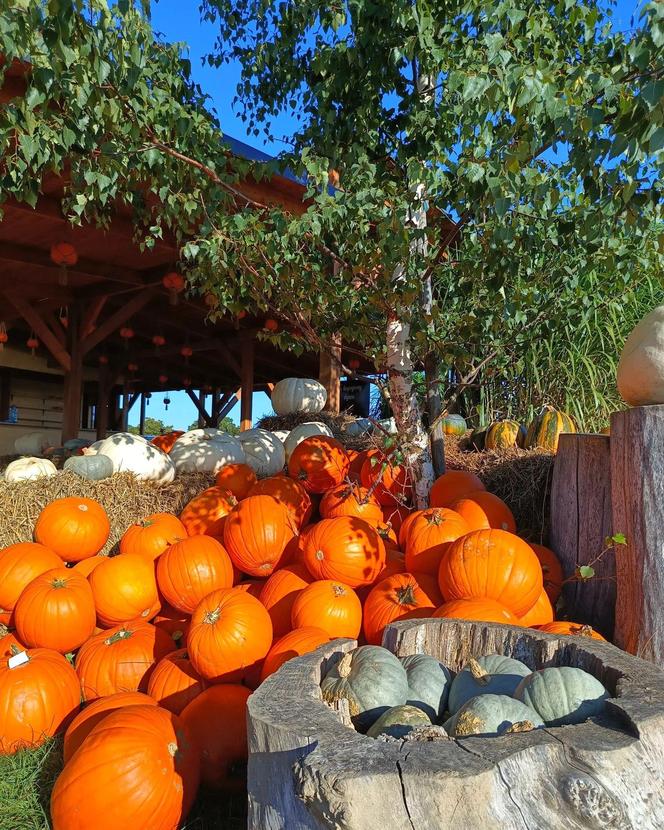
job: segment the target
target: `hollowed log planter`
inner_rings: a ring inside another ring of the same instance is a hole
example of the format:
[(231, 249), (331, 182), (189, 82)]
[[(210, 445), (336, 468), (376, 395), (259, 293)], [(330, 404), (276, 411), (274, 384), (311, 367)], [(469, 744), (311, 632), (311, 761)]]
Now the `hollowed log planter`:
[(498, 652), (521, 660), (533, 668), (563, 665), (580, 667), (595, 675), (613, 694), (604, 717), (582, 724), (493, 737), (441, 738), (430, 741), (381, 742), (365, 736), (344, 725), (342, 715), (322, 702), (319, 683), (330, 666), (357, 643), (339, 639), (285, 665), (264, 683), (249, 699), (249, 827), (255, 830), (296, 830), (330, 828), (337, 830), (439, 830), (443, 828), (521, 830), (560, 828), (567, 830), (631, 830), (664, 827), (664, 673), (651, 664), (631, 656), (610, 645), (583, 637), (560, 637), (515, 627), (441, 619), (404, 622), (388, 627), (383, 644), (399, 656), (422, 652), (435, 656), (456, 671), (471, 657)]

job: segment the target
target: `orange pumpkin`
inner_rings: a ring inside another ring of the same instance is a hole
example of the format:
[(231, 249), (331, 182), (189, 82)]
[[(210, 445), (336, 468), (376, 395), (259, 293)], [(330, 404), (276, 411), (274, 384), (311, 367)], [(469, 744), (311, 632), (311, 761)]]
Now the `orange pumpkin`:
[(67, 497), (52, 501), (43, 509), (37, 519), (34, 532), (35, 541), (44, 545), (57, 553), (64, 562), (76, 562), (97, 554), (107, 542), (110, 531), (110, 523), (105, 510), (98, 502), (92, 499), (79, 497)]
[(317, 627), (325, 631), (330, 638), (345, 637), (356, 639), (361, 629), (362, 615), (362, 607), (358, 596), (350, 586), (334, 580), (320, 580), (311, 583), (298, 594), (293, 605), (291, 618), (292, 628)]
[(171, 606), (164, 600), (160, 612), (152, 619), (152, 624), (156, 627), (168, 633), (177, 645), (185, 641), (190, 622), (190, 615)]
[(305, 563), (309, 571), (315, 579), (332, 579), (340, 581), (353, 588), (373, 583), (384, 567), (386, 560), (385, 546), (377, 531), (364, 520), (348, 516), (343, 516), (336, 518), (324, 519), (306, 529), (302, 535), (302, 545)]
[(399, 545), (402, 550), (405, 550), (407, 546), (408, 535), (411, 527), (416, 518), (424, 512), (424, 510), (414, 510), (407, 515), (402, 522), (397, 535)]
[(376, 498), (364, 487), (347, 484), (340, 484), (325, 493), (320, 503), (319, 510), (321, 517), (327, 519), (347, 516), (362, 519), (375, 526), (383, 520), (382, 510)]
[(267, 577), (278, 567), (287, 544), (295, 534), (292, 518), (287, 509), (272, 497), (265, 495), (252, 495), (241, 501), (228, 517), (224, 530), (224, 544), (233, 562), (242, 572), (258, 577)]
[(364, 604), (363, 627), (365, 637), (368, 644), (381, 645), (385, 627), (393, 621), (432, 616), (435, 608), (427, 594), (421, 589), (415, 577), (409, 573), (402, 573), (388, 577), (373, 587)]
[(307, 524), (311, 517), (313, 509), (311, 498), (303, 486), (298, 481), (281, 474), (259, 480), (251, 489), (249, 496), (262, 495), (272, 496), (287, 509), (293, 518), (298, 529)]
[(25, 645), (19, 641), (14, 632), (9, 630), (5, 625), (0, 624), (0, 659), (8, 658), (26, 649)]
[(350, 464), (347, 477), (353, 484), (361, 484), (361, 469), (369, 454), (370, 450), (364, 450), (357, 453), (353, 456), (349, 455)]
[(281, 637), (291, 629), (291, 618), (292, 606), (299, 592), (312, 581), (311, 575), (304, 564), (293, 563), (273, 573), (266, 581), (262, 588), (259, 599), (269, 613), (273, 628), (273, 634), (275, 638)]
[(66, 764), (96, 725), (112, 712), (128, 706), (143, 705), (157, 706), (157, 701), (149, 695), (139, 692), (118, 692), (94, 701), (81, 710), (71, 722), (64, 735), (63, 758)]
[(96, 625), (95, 605), (92, 591), (87, 579), (72, 569), (60, 567), (39, 575), (21, 593), (14, 611), (15, 624), (18, 637), (29, 648), (39, 647), (52, 649), (63, 654), (73, 651), (79, 647), (92, 635)]
[(243, 792), (246, 786), (246, 765), (248, 753), (246, 708), (250, 690), (243, 686), (232, 684), (221, 684), (206, 689), (187, 706), (182, 713), (181, 718), (201, 752), (201, 781), (211, 788), (234, 792)]
[(153, 561), (147, 557), (139, 554), (126, 554), (107, 559), (94, 569), (88, 578), (93, 594), (98, 619), (101, 626), (109, 627), (135, 619), (148, 621), (154, 617), (160, 609), (160, 605)]
[(384, 522), (391, 526), (398, 540), (400, 536), (400, 530), (404, 521), (411, 515), (411, 509), (405, 505), (385, 505), (381, 506), (382, 513)]
[(497, 496), (486, 491), (477, 491), (468, 495), (453, 504), (451, 509), (460, 514), (466, 521), (471, 530), (494, 528), (505, 530), (512, 533), (516, 533), (516, 524), (513, 514), (505, 502)]
[(176, 714), (180, 714), (185, 707), (207, 686), (206, 682), (196, 671), (192, 665), (186, 649), (183, 648), (168, 654), (157, 663), (150, 677), (147, 689), (147, 693), (163, 707)]
[(263, 579), (248, 579), (238, 583), (233, 587), (246, 592), (260, 601), (260, 595), (267, 581)]
[(214, 486), (204, 490), (188, 502), (182, 511), (179, 517), (189, 536), (203, 535), (204, 534), (216, 537), (223, 537), (223, 530), (226, 518), (238, 501), (231, 491), (221, 487)]
[(430, 493), (430, 506), (435, 507), (450, 507), (452, 504), (470, 493), (486, 489), (479, 477), (469, 471), (459, 470), (449, 470), (437, 479), (432, 486)]
[(11, 754), (22, 748), (39, 746), (48, 738), (65, 728), (80, 708), (80, 689), (75, 671), (62, 655), (50, 649), (37, 648), (26, 651), (27, 661), (9, 668), (10, 657), (0, 659), (0, 754)]
[(437, 608), (443, 604), (444, 600), (438, 584), (438, 580), (437, 575), (417, 572), (412, 572), (412, 576), (417, 580), (419, 586), (429, 598), (434, 607)]
[(168, 653), (175, 650), (175, 644), (168, 633), (146, 622), (132, 621), (94, 635), (82, 645), (75, 659), (75, 668), (79, 678), (83, 699), (89, 701), (121, 691), (146, 691), (150, 676), (156, 664)]
[(399, 549), (397, 535), (389, 524), (381, 521), (375, 525), (376, 530), (378, 534), (387, 548)]
[(441, 591), (446, 601), (455, 599), (486, 598), (493, 599), (503, 604), (517, 617), (524, 616), (538, 600), (543, 586), (542, 571), (536, 556), (528, 544), (513, 534), (500, 530), (491, 529), (474, 531), (465, 535), (451, 544), (441, 562), (438, 577)]
[(411, 523), (409, 527), (406, 545), (406, 567), (409, 572), (413, 571), (437, 574), (441, 560), (451, 543), (468, 533), (470, 529), (464, 519), (455, 512), (446, 508), (430, 508), (419, 513)]
[(222, 588), (230, 588), (233, 583), (233, 571), (230, 558), (225, 548), (215, 539), (205, 535), (188, 537), (170, 546), (157, 562), (156, 573), (159, 589), (166, 600), (172, 607), (190, 615), (202, 599), (212, 591)]
[(155, 513), (140, 522), (130, 525), (120, 540), (119, 547), (120, 554), (133, 553), (144, 555), (155, 561), (171, 545), (178, 541), (187, 537), (187, 530), (177, 517), (168, 513)]
[(311, 652), (321, 645), (329, 641), (328, 633), (320, 628), (310, 626), (291, 630), (275, 642), (265, 659), (260, 676), (261, 682), (276, 671), (286, 662), (295, 657)]
[(110, 713), (94, 727), (57, 779), (51, 795), (50, 810), (53, 830), (72, 830), (93, 827), (97, 830), (116, 830), (120, 827), (145, 828), (152, 830), (173, 830), (181, 825), (194, 801), (200, 780), (200, 763), (198, 747), (179, 717), (160, 707), (149, 705), (133, 705)]
[(410, 499), (412, 488), (407, 469), (401, 464), (390, 461), (390, 457), (377, 450), (370, 450), (361, 469), (361, 481), (363, 486), (373, 490), (375, 496), (379, 503), (386, 506), (402, 504)]
[(56, 553), (43, 545), (30, 542), (14, 544), (0, 550), (0, 623), (13, 624), (13, 613), (15, 605), (23, 589), (34, 579), (41, 574), (51, 569), (61, 567), (62, 561)]
[(87, 578), (97, 566), (104, 562), (107, 557), (103, 555), (96, 555), (80, 561), (73, 566), (74, 571)]
[(542, 545), (529, 542), (531, 548), (539, 560), (543, 573), (544, 587), (552, 603), (556, 602), (561, 593), (564, 577), (562, 566), (558, 558), (554, 552), (548, 548)]
[(239, 501), (249, 495), (251, 489), (257, 482), (257, 477), (255, 472), (248, 464), (236, 463), (234, 464), (228, 464), (221, 468), (215, 477), (215, 485), (231, 492), (235, 497)]
[(301, 483), (309, 493), (322, 493), (342, 483), (347, 475), (350, 464), (348, 457), (341, 443), (335, 439), (324, 435), (315, 435), (304, 439), (292, 453), (288, 463), (288, 471), (290, 476)]
[(519, 620), (520, 624), (527, 627), (535, 627), (553, 622), (555, 616), (553, 608), (545, 589), (543, 588), (537, 601), (533, 607), (523, 616)]
[(438, 607), (432, 616), (440, 618), (451, 618), (489, 622), (514, 625), (520, 625), (519, 619), (503, 604), (489, 598), (469, 598), (449, 601)]
[(176, 430), (164, 434), (156, 436), (150, 441), (151, 444), (157, 447), (165, 453), (169, 453), (180, 436), (184, 434), (182, 431)]
[(585, 624), (566, 621), (555, 621), (542, 625), (536, 626), (538, 630), (545, 633), (572, 636), (578, 636), (587, 637), (601, 641), (606, 641), (604, 637), (596, 631), (590, 626)]
[(247, 592), (234, 588), (214, 591), (206, 596), (199, 604), (193, 614), (187, 640), (187, 648), (192, 664), (201, 676), (213, 682), (234, 682), (256, 667), (268, 652), (272, 642), (272, 626), (269, 614), (262, 604)]

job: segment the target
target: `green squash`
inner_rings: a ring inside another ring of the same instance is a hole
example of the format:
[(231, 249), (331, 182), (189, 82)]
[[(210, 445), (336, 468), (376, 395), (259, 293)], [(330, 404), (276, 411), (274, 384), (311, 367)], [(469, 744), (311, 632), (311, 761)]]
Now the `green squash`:
[(351, 717), (358, 731), (364, 732), (386, 711), (395, 706), (405, 704), (408, 697), (408, 680), (406, 672), (399, 659), (386, 649), (379, 646), (366, 645), (344, 655), (341, 659), (328, 673), (321, 683), (322, 697), (326, 702), (331, 703), (341, 699), (348, 700)]
[(402, 738), (416, 727), (431, 726), (431, 721), (419, 707), (408, 705), (400, 705), (387, 710), (366, 732), (369, 737), (375, 738), (382, 734), (388, 735), (395, 738)]
[(550, 667), (534, 672), (521, 682), (515, 692), (515, 698), (525, 703), (539, 713), (547, 726), (559, 726), (580, 723), (591, 717), (603, 714), (605, 702), (611, 695), (599, 680), (584, 670), (572, 667)]
[(408, 680), (408, 698), (407, 703), (422, 710), (432, 722), (441, 717), (446, 709), (449, 691), (452, 679), (450, 671), (441, 663), (433, 657), (423, 654), (416, 654), (401, 658), (401, 662), (406, 671)]
[(481, 657), (476, 660), (472, 659), (456, 676), (452, 682), (449, 693), (448, 708), (451, 714), (455, 713), (469, 700), (478, 695), (490, 694), (512, 696), (522, 679), (531, 673), (531, 669), (523, 663), (507, 656), (494, 654)]
[(527, 432), (524, 445), (526, 449), (538, 447), (555, 453), (557, 451), (560, 433), (576, 433), (576, 428), (570, 416), (550, 406), (545, 406), (530, 425)]
[(538, 713), (524, 703), (506, 695), (494, 694), (487, 694), (475, 697), (466, 702), (461, 709), (444, 724), (445, 731), (452, 737), (462, 737), (474, 735), (496, 736), (511, 732), (530, 731), (545, 725)]
[(492, 423), (486, 432), (485, 449), (490, 450), (518, 447), (523, 447), (526, 435), (526, 430), (519, 422), (512, 420), (501, 420)]
[(457, 414), (447, 414), (442, 420), (442, 426), (444, 434), (451, 435), (460, 436), (464, 435), (467, 430), (467, 424), (464, 418)]
[(99, 454), (95, 455), (73, 456), (65, 461), (63, 469), (74, 473), (85, 479), (98, 481), (110, 477), (113, 473), (113, 463), (110, 458), (104, 455)]

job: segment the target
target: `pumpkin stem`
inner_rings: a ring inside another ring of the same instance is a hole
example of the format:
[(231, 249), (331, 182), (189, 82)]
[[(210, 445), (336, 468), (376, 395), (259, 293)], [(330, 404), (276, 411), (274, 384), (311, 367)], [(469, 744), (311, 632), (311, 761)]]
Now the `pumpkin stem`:
[(470, 658), (468, 665), (471, 674), (474, 680), (481, 685), (488, 685), (490, 676), (481, 666), (476, 659)]
[(507, 728), (503, 734), (512, 734), (531, 731), (535, 729), (535, 725), (530, 720), (524, 720), (513, 723), (509, 728)]
[(88, 506), (84, 504), (79, 504), (78, 507), (79, 510), (83, 512), (87, 512), (88, 510)]
[(574, 630), (573, 633), (578, 636), (584, 636), (592, 638), (593, 630), (591, 626), (584, 624), (579, 627), (578, 630)]
[(0, 638), (2, 638), (8, 634), (9, 634), (9, 628), (4, 624), (0, 624)]
[(444, 518), (438, 509), (433, 508), (427, 515), (427, 520), (428, 524), (436, 526), (440, 525), (444, 522)]
[(132, 636), (132, 632), (126, 628), (123, 627), (114, 634), (104, 640), (104, 645), (112, 645), (124, 639), (127, 639)]
[(418, 604), (414, 594), (414, 588), (412, 584), (409, 584), (396, 590), (398, 604), (415, 606)]
[(61, 589), (67, 586), (67, 578), (57, 578), (51, 581), (51, 587), (57, 589)]
[(219, 606), (217, 608), (211, 611), (207, 611), (202, 621), (207, 624), (215, 624), (219, 620), (221, 616)]
[(176, 742), (169, 742), (168, 746), (167, 747), (169, 754), (173, 757), (175, 757), (178, 751), (178, 746)]
[(335, 597), (345, 596), (346, 592), (345, 588), (342, 585), (338, 584), (334, 584), (333, 586), (333, 590)]
[(14, 643), (10, 645), (10, 652), (11, 656), (15, 656), (21, 652), (21, 649)]
[(324, 554), (325, 553), (321, 550), (317, 550), (315, 554), (315, 558), (319, 561), (323, 561), (325, 557)]
[(352, 654), (349, 652), (343, 655), (337, 666), (337, 671), (340, 677), (346, 678), (350, 674), (352, 663)]

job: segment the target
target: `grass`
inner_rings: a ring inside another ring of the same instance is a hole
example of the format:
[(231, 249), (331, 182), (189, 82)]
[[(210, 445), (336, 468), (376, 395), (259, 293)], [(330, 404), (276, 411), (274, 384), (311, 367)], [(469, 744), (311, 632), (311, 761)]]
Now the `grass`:
[[(0, 830), (50, 830), (49, 803), (51, 789), (62, 767), (62, 741), (60, 737), (49, 741), (36, 750), (24, 750), (10, 756), (0, 756)], [(182, 830), (240, 830), (246, 827), (246, 796), (242, 794), (230, 796), (221, 793), (202, 790)]]

